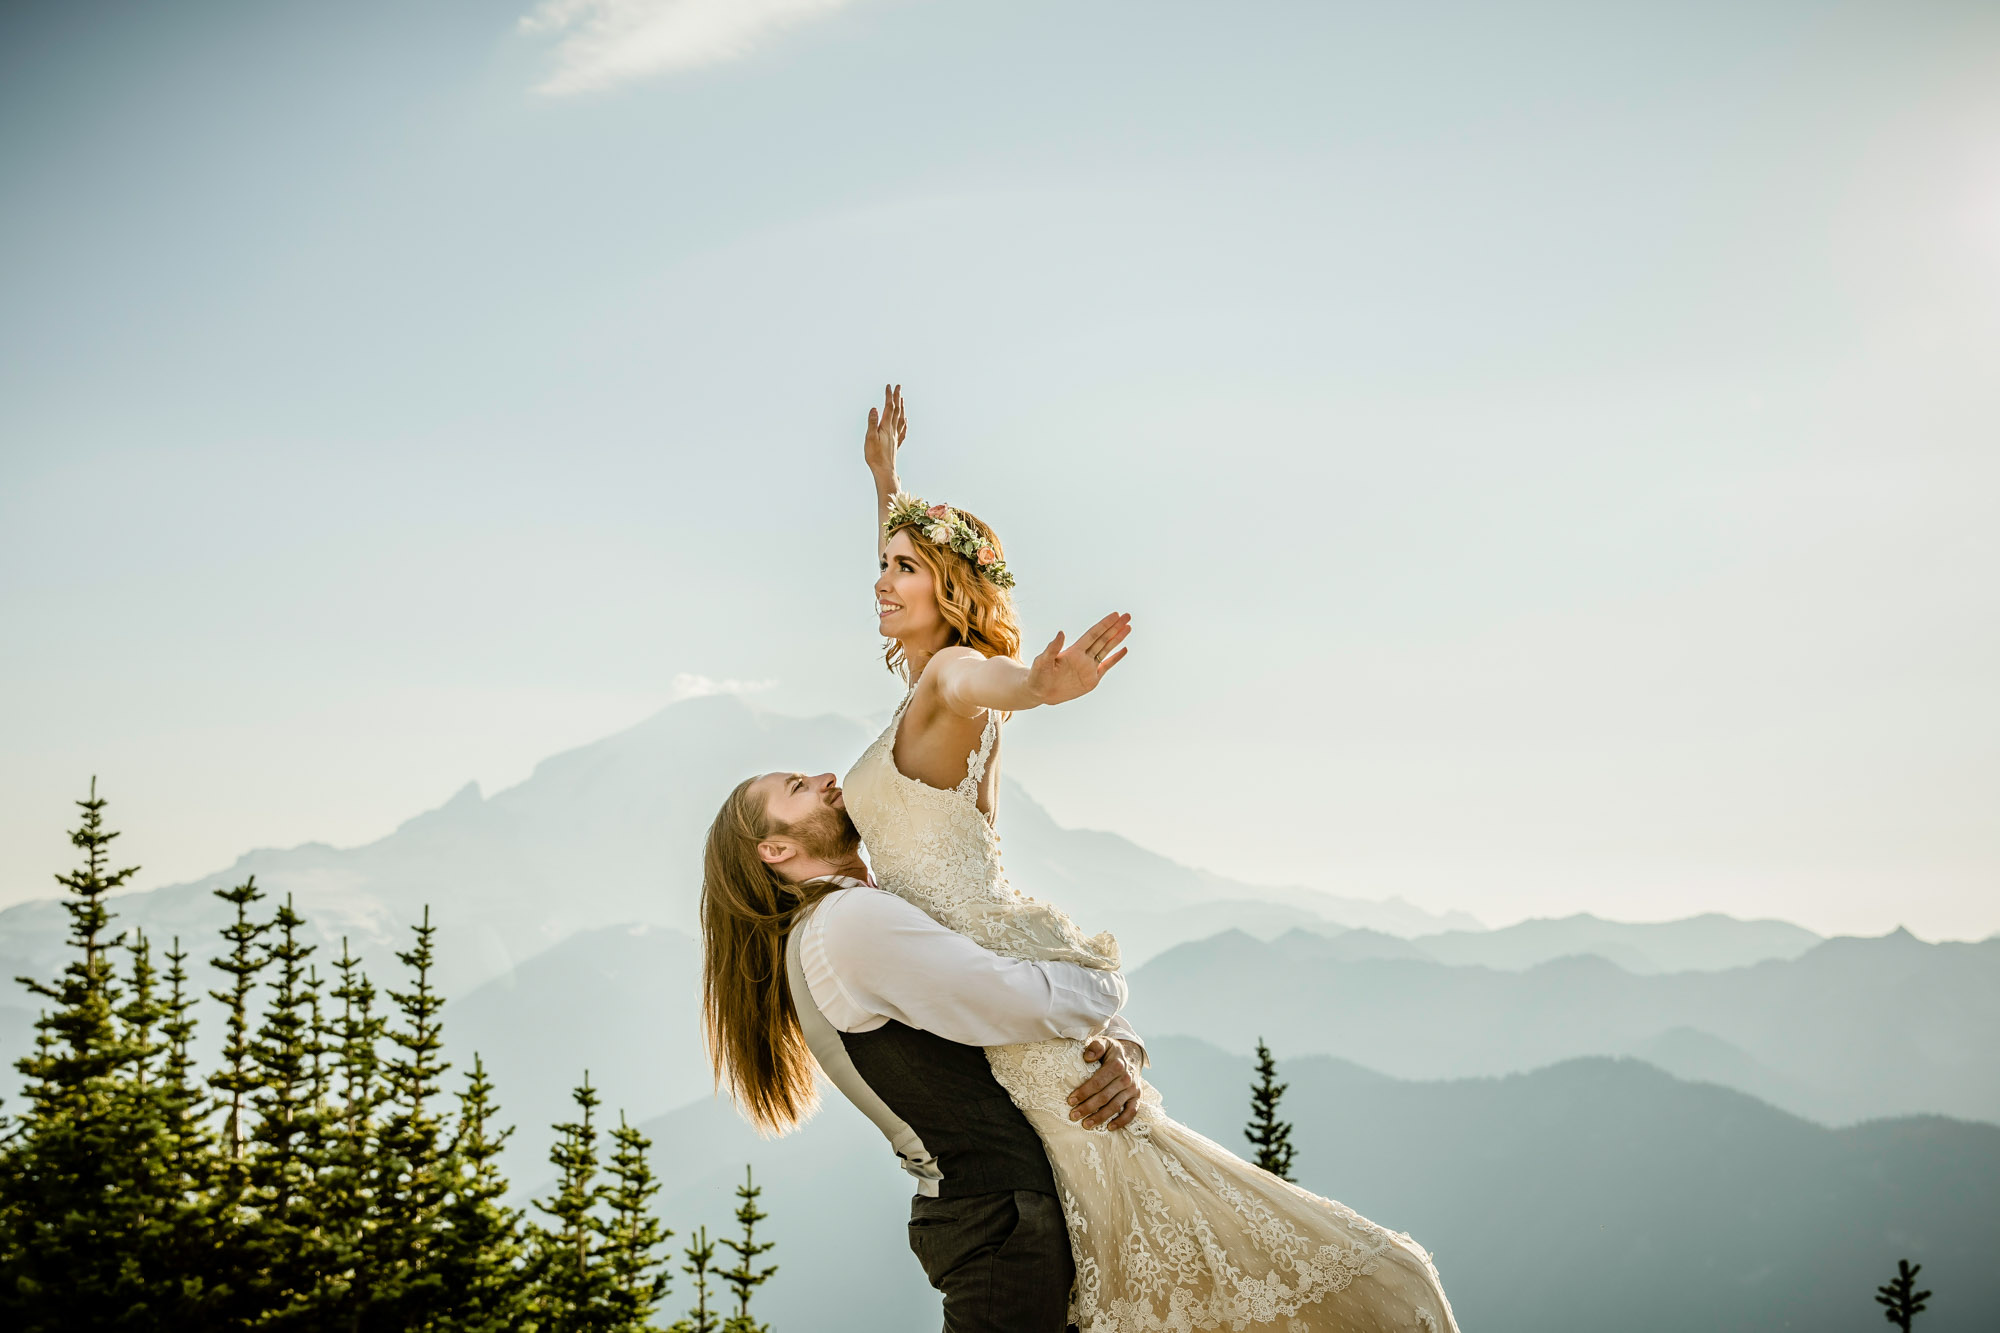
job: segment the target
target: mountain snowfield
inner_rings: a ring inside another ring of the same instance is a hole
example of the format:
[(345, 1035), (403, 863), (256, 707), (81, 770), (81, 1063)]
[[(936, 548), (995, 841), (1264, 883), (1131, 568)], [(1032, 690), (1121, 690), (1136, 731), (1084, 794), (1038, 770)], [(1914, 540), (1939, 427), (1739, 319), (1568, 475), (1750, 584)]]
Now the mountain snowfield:
[[(1255, 886), (1170, 861), (1115, 835), (1061, 827), (1016, 784), (1004, 784), (1000, 825), (1014, 882), (1120, 937), (1133, 987), (1132, 1018), (1155, 1045), (1155, 1079), (1187, 1122), (1232, 1145), (1245, 1110), (1249, 1050), (1261, 1034), (1279, 1052), (1306, 1180), (1435, 1246), (1468, 1327), (1495, 1329), (1870, 1327), (1879, 1316), (1845, 1288), (1914, 1247), (1941, 1293), (1959, 1257), (1994, 1251), (2000, 1131), (2000, 1110), (2000, 942), (1931, 945), (1907, 935), (1825, 940), (1791, 923), (1708, 916), (1641, 926), (1578, 916), (1487, 930), (1468, 917), (1290, 887)], [(607, 1106), (653, 1132), (672, 1226), (724, 1225), (741, 1162), (757, 1162), (785, 1265), (765, 1314), (781, 1327), (842, 1331), (936, 1324), (935, 1300), (899, 1243), (905, 1187), (873, 1129), (839, 1099), (797, 1136), (765, 1143), (713, 1096), (696, 1017), (699, 844), (722, 794), (744, 775), (773, 768), (844, 771), (871, 736), (860, 721), (768, 714), (731, 695), (677, 702), (637, 727), (542, 762), (526, 782), (487, 798), (474, 785), (366, 847), (259, 850), (203, 880), (116, 898), (117, 924), (213, 957), (225, 913), (211, 892), (252, 875), (273, 898), (290, 894), (323, 951), (351, 945), (379, 984), (402, 984), (394, 954), (427, 907), (436, 926), (447, 1052), (459, 1071), (483, 1054), (515, 1133), (505, 1164), (521, 1199), (545, 1184), (550, 1131), (586, 1070)], [(0, 974), (49, 976), (63, 963), (66, 919), (55, 899), (0, 911)], [(1971, 1308), (1992, 1316), (2000, 1292), (1965, 1257), (1955, 1310), (1940, 1300), (1926, 1328), (1949, 1333)], [(26, 1050), (33, 1014), (19, 991), (0, 1003), (0, 1056), (11, 1062)], [(831, 1315), (813, 1300), (830, 1283), (871, 1297)], [(1606, 1308), (1619, 1294), (1649, 1292), (1643, 1312)], [(1548, 1290), (1565, 1279), (1583, 1283), (1559, 1301)]]

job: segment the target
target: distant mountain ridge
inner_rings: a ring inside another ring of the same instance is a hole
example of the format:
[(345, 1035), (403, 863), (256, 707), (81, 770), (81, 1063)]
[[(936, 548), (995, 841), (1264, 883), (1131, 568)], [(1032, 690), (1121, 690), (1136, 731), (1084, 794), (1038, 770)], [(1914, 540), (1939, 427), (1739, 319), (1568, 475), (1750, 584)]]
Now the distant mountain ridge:
[[(700, 840), (721, 794), (744, 774), (777, 767), (841, 770), (869, 740), (869, 728), (847, 717), (784, 718), (727, 696), (682, 701), (629, 730), (543, 761), (523, 784), (486, 798), (474, 784), (368, 846), (340, 849), (321, 844), (250, 852), (229, 869), (193, 882), (113, 899), (118, 929), (143, 928), (159, 943), (177, 934), (197, 961), (212, 955), (224, 911), (211, 892), (253, 873), (273, 899), (293, 893), (324, 963), (345, 937), (384, 982), (425, 903), (438, 927), (439, 974), (461, 1058), (479, 1049), (524, 1102), (522, 1149), (531, 1149), (582, 1067), (590, 1067), (614, 1103), (650, 1115), (706, 1087), (706, 1069), (694, 1023), (694, 917)], [(1006, 783), (1001, 811), (1010, 873), (1021, 887), (1064, 904), (1088, 929), (1111, 928), (1121, 939), (1129, 973), (1165, 950), (1234, 930), (1250, 940), (1278, 940), (1295, 963), (1454, 959), (1516, 969), (1595, 947), (1616, 955), (1627, 969), (1650, 972), (1793, 952), (1816, 938), (1794, 926), (1714, 918), (1635, 927), (1579, 916), (1488, 931), (1457, 929), (1471, 918), (1437, 917), (1404, 903), (1345, 899), (1307, 889), (1251, 886), (1171, 861), (1114, 834), (1061, 827), (1015, 783)], [(1667, 1040), (1667, 1024), (1617, 1045), (1522, 1041), (1518, 1060), (1435, 1063), (1432, 1073), (1500, 1072), (1571, 1054), (1642, 1052), (1686, 1071), (1724, 1071), (1728, 1081), (1793, 1106), (1817, 1105), (1793, 1083), (1708, 1032)], [(64, 960), (65, 915), (53, 899), (0, 911), (0, 976), (52, 976)], [(0, 1058), (25, 1051), (32, 1009), (18, 993), (0, 1006)], [(561, 1019), (586, 1012), (600, 1017), (588, 1030), (563, 1034)], [(642, 1042), (650, 1058), (627, 1069), (619, 1056)], [(1256, 1024), (1227, 1032), (1198, 1028), (1233, 1046)], [(220, 1029), (204, 1022), (205, 1043)]]
[(1237, 931), (1173, 948), (1134, 973), (1129, 1014), (1141, 1032), (1189, 1034), (1243, 1052), (1256, 1032), (1281, 1050), (1337, 1056), (1403, 1078), (1504, 1074), (1588, 1055), (1641, 1054), (1676, 1072), (1727, 1083), (1827, 1124), (1926, 1111), (2000, 1122), (2000, 947), (2000, 942), (1927, 944), (1900, 930), (1878, 939), (1832, 938), (1799, 956), (1721, 971), (1634, 974), (1598, 956), (1563, 956), (1520, 971), (1443, 964), (1407, 954), (1425, 941), (1397, 941), (1385, 949), (1355, 949), (1349, 936), (1293, 931), (1267, 943)]
[[(1293, 1124), (1301, 1183), (1414, 1236), (1433, 1251), (1463, 1327), (1486, 1333), (1682, 1333), (1686, 1331), (1869, 1333), (1883, 1325), (1871, 1293), (1903, 1256), (1918, 1258), (1938, 1295), (1920, 1327), (1931, 1333), (1981, 1333), (2000, 1324), (2000, 1209), (2000, 1128), (1933, 1117), (1887, 1120), (1836, 1130), (1810, 1124), (1731, 1090), (1681, 1081), (1635, 1060), (1585, 1059), (1502, 1078), (1412, 1083), (1280, 1048), (1280, 1074), (1290, 1085), (1280, 1109)], [(938, 1302), (901, 1242), (910, 1193), (881, 1135), (833, 1093), (827, 1107), (795, 1136), (762, 1140), (725, 1104), (708, 1098), (646, 1122), (667, 1216), (680, 1226), (725, 1219), (745, 1160), (756, 1163), (782, 1274), (758, 1301), (773, 1326), (846, 1333), (936, 1326)], [(1251, 1061), (1189, 1038), (1156, 1038), (1152, 1072), (1172, 1115), (1231, 1149), (1242, 1149)], [(520, 1176), (524, 1194), (543, 1185), (546, 1174)]]
[[(1827, 942), (1805, 956), (1715, 973), (1636, 975), (1597, 957), (1565, 957), (1521, 971), (1439, 964), (1417, 955), (1418, 943), (1362, 930), (1329, 935), (1293, 930), (1269, 942), (1233, 931), (1175, 948), (1132, 973), (1129, 1015), (1147, 1037), (1187, 1034), (1244, 1053), (1259, 1033), (1291, 1055), (1331, 1054), (1401, 1077), (1428, 1079), (1513, 1074), (1578, 1057), (1633, 1055), (1684, 1078), (1728, 1086), (1809, 1118), (1837, 1124), (1871, 1116), (1946, 1110), (1965, 1118), (2000, 1121), (2000, 1055), (1980, 1035), (2000, 1017), (2000, 945), (1929, 945), (1906, 936)], [(479, 1049), (521, 1113), (516, 1158), (540, 1159), (551, 1111), (564, 1109), (569, 1084), (587, 1067), (611, 1103), (645, 1116), (708, 1091), (709, 1075), (697, 1022), (696, 942), (664, 928), (612, 927), (578, 934), (448, 1005), (445, 1032), (462, 1059)]]
[(1413, 935), (1412, 942), (1424, 956), (1442, 963), (1479, 965), (1504, 970), (1523, 970), (1565, 956), (1596, 955), (1638, 974), (1692, 971), (1720, 971), (1774, 959), (1795, 959), (1823, 941), (1823, 937), (1793, 923), (1776, 920), (1743, 920), (1713, 913), (1666, 922), (1637, 924), (1609, 921), (1581, 912), (1564, 918), (1535, 918), (1496, 930)]
[[(1366, 929), (1335, 931), (1312, 925), (1295, 928), (1331, 941), (1319, 954), (1353, 962), (1364, 958), (1407, 959), (1519, 972), (1564, 957), (1597, 956), (1635, 974), (1725, 970), (1765, 961), (1797, 958), (1824, 940), (1820, 935), (1788, 922), (1769, 920), (1746, 921), (1714, 913), (1662, 923), (1619, 923), (1584, 914), (1557, 919), (1532, 919), (1499, 929), (1403, 935)], [(1299, 942), (1297, 949), (1318, 948)]]
[[(119, 921), (161, 939), (203, 940), (224, 918), (211, 893), (254, 874), (268, 894), (293, 894), (318, 943), (336, 949), (343, 934), (367, 957), (385, 962), (427, 904), (439, 929), (440, 983), (448, 994), (463, 994), (575, 933), (625, 923), (650, 923), (690, 932), (695, 928), (701, 839), (724, 794), (745, 775), (777, 768), (844, 771), (873, 736), (860, 722), (839, 715), (799, 718), (763, 712), (732, 695), (684, 699), (630, 729), (540, 762), (526, 781), (487, 798), (475, 783), (376, 842), (348, 849), (320, 844), (251, 851), (229, 868), (188, 883), (118, 897)], [(1015, 783), (1008, 781), (1001, 805), (1010, 874), (1023, 889), (1059, 900), (1081, 919), (1117, 929), (1133, 963), (1178, 942), (1234, 926), (1268, 936), (1289, 928), (1387, 923), (1410, 933), (1479, 926), (1463, 914), (1434, 915), (1401, 902), (1346, 899), (1301, 888), (1261, 888), (1175, 863), (1114, 834), (1061, 827)], [(58, 903), (49, 898), (0, 911), (0, 964), (11, 974), (47, 975), (60, 964), (66, 923)]]

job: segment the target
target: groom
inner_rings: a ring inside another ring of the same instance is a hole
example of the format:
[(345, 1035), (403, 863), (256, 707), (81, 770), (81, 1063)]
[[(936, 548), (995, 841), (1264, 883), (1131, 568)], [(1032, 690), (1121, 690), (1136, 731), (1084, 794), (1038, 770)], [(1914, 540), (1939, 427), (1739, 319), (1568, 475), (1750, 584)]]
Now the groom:
[(1136, 1116), (1143, 1045), (1119, 1015), (1127, 990), (1119, 973), (1002, 957), (939, 924), (913, 905), (873, 886), (835, 776), (772, 772), (737, 786), (708, 833), (703, 894), (705, 1014), (717, 1063), (751, 1117), (765, 1127), (789, 1128), (809, 1109), (811, 1075), (800, 1050), (883, 1132), (917, 1187), (909, 1227), (910, 1246), (944, 1300), (945, 1333), (1061, 1333), (1074, 1272), (1063, 1215), (1041, 1140), (989, 1070), (982, 1048), (1063, 1037), (1086, 1040), (1085, 1058), (1103, 1063), (1071, 1096), (1071, 1118), (1089, 1127), (1121, 1128)]

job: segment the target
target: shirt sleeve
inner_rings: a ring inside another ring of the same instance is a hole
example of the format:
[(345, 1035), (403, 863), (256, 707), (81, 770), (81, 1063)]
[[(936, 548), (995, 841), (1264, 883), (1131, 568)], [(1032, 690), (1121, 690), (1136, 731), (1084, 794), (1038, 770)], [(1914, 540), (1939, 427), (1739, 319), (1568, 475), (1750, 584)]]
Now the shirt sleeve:
[(1062, 1037), (1085, 1039), (1100, 1032), (1122, 1007), (1128, 994), (1123, 974), (1065, 963), (1012, 959), (994, 953), (933, 920), (915, 906), (885, 891), (861, 888), (832, 893), (810, 914), (800, 941), (802, 966), (814, 1001), (836, 1029), (855, 1033), (873, 1030), (892, 1020), (965, 1044), (983, 1046), (1023, 1043)]
[(1143, 1039), (1133, 1028), (1121, 1012), (1112, 1016), (1105, 1024), (1100, 1035), (1120, 1041), (1128, 1042), (1140, 1048), (1140, 1063), (1142, 1068), (1150, 1066), (1150, 1056)]

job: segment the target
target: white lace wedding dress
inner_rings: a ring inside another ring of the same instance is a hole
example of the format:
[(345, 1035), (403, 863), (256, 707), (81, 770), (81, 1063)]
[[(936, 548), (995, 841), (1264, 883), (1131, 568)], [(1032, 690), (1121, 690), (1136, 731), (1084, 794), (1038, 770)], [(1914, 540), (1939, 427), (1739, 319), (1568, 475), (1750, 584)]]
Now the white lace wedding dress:
[[(1430, 1257), (1409, 1236), (1379, 1227), (1343, 1205), (1280, 1180), (1166, 1116), (1158, 1093), (1147, 1085), (1136, 1120), (1120, 1131), (1086, 1130), (1068, 1119), (1068, 1095), (1092, 1072), (1074, 1039), (987, 1048), (991, 1069), (1044, 1141), (1059, 1191), (1077, 1267), (1070, 1316), (1082, 1333), (1182, 1333), (1274, 1327), (1290, 1333), (1454, 1333), (1457, 1328)], [(993, 714), (958, 788), (943, 790), (901, 774), (892, 751), (907, 699), (845, 779), (845, 803), (867, 846), (877, 881), (953, 929), (1006, 956), (1117, 968), (1118, 944), (1108, 933), (1087, 938), (1061, 910), (1013, 890), (1001, 866), (999, 839), (976, 799), (1000, 726)]]

